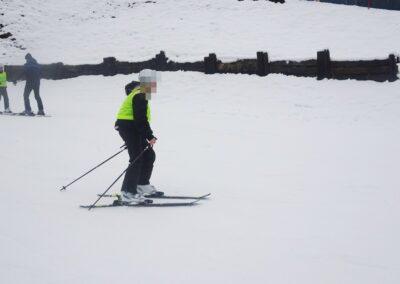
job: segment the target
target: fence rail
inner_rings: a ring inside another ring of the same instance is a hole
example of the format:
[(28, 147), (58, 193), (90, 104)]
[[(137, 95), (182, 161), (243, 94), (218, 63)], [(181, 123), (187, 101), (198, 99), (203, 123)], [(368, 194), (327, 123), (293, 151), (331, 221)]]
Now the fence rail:
[(352, 5), (357, 5), (355, 6), (374, 8), (381, 9), (396, 10), (400, 10), (400, 0), (307, 0), (310, 1), (317, 1), (321, 2), (337, 4)]
[[(128, 74), (137, 73), (143, 69), (152, 69), (160, 71), (191, 71), (202, 72), (206, 74), (224, 73), (241, 74), (255, 74), (261, 76), (266, 76), (269, 74), (280, 74), (297, 76), (302, 77), (315, 77), (320, 80), (325, 78), (332, 79), (344, 79), (371, 80), (380, 82), (387, 81), (391, 82), (397, 80), (399, 58), (392, 54), (388, 58), (379, 60), (337, 61), (331, 61), (329, 49), (317, 52), (317, 59), (301, 61), (269, 61), (268, 53), (264, 52), (257, 52), (256, 59), (241, 59), (234, 62), (223, 62), (219, 60), (215, 54), (209, 54), (203, 61), (189, 62), (175, 62), (168, 59), (163, 51), (158, 54), (152, 59), (140, 62), (122, 62), (118, 61), (113, 57), (104, 58), (102, 63), (98, 64), (72, 65), (66, 65), (62, 63), (58, 63), (42, 65), (42, 78), (54, 80), (72, 78), (85, 75), (95, 75), (112, 76), (118, 74)], [(15, 81), (23, 78), (23, 66), (9, 65), (6, 69), (9, 81)]]

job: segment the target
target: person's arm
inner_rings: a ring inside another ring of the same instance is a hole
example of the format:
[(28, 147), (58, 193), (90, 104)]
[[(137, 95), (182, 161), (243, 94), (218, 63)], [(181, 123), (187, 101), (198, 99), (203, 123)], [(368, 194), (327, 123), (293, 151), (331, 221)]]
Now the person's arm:
[(154, 141), (155, 137), (149, 123), (147, 119), (147, 110), (148, 102), (145, 98), (145, 94), (138, 94), (134, 96), (132, 104), (134, 115), (134, 122), (136, 125), (136, 127), (141, 135), (149, 141)]

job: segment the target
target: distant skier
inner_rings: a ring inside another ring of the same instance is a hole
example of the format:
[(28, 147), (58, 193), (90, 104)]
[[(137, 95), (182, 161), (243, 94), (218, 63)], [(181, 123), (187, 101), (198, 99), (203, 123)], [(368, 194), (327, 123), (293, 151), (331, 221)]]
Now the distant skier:
[(37, 115), (45, 115), (42, 102), (39, 91), (40, 87), (41, 71), (40, 65), (37, 62), (32, 56), (29, 52), (25, 57), (26, 61), (24, 68), (24, 74), (26, 79), (26, 83), (24, 91), (24, 98), (25, 110), (19, 114), (24, 115), (33, 116), (34, 114), (31, 109), (29, 98), (31, 91), (33, 90), (38, 107), (38, 111)]
[(0, 64), (0, 100), (3, 96), (4, 102), (4, 113), (13, 113), (10, 111), (9, 104), (9, 100), (7, 90), (7, 75), (3, 64)]
[(127, 96), (121, 106), (117, 115), (117, 120), (115, 124), (115, 128), (119, 133), (128, 148), (130, 163), (149, 145), (150, 147), (133, 165), (129, 167), (125, 175), (121, 190), (121, 197), (123, 202), (132, 203), (141, 203), (145, 201), (145, 197), (157, 193), (156, 187), (149, 185), (155, 159), (155, 154), (153, 147), (157, 139), (153, 134), (150, 124), (151, 116), (149, 102), (151, 98), (151, 94), (156, 92), (157, 80), (156, 71), (145, 69), (139, 73), (139, 82), (133, 81), (124, 87)]

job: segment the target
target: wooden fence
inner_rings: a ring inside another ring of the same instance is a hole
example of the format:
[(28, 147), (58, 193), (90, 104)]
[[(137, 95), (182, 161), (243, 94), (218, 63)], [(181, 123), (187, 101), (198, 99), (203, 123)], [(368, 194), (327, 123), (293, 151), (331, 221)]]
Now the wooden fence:
[(316, 1), (330, 3), (339, 4), (350, 5), (354, 5), (364, 7), (383, 9), (394, 10), (400, 10), (400, 0), (307, 0), (310, 1)]
[[(42, 78), (56, 80), (76, 77), (86, 75), (97, 75), (112, 76), (118, 74), (128, 74), (137, 73), (143, 69), (152, 69), (160, 71), (193, 71), (202, 72), (208, 74), (222, 73), (245, 74), (255, 74), (261, 76), (265, 76), (269, 74), (280, 74), (297, 76), (302, 77), (315, 77), (320, 80), (325, 78), (332, 79), (343, 79), (372, 80), (380, 82), (387, 81), (391, 82), (397, 80), (399, 58), (393, 55), (389, 55), (387, 59), (375, 60), (343, 61), (331, 61), (329, 50), (325, 50), (317, 53), (317, 59), (301, 61), (270, 61), (267, 52), (257, 52), (257, 57), (254, 59), (241, 59), (234, 62), (223, 62), (219, 60), (215, 54), (210, 54), (201, 61), (191, 62), (175, 62), (168, 59), (163, 51), (162, 51), (152, 59), (140, 62), (122, 62), (118, 61), (113, 57), (104, 58), (102, 63), (98, 64), (74, 65), (65, 65), (61, 63), (42, 65)], [(15, 81), (18, 79), (23, 79), (23, 66), (9, 65), (6, 69), (9, 81)]]

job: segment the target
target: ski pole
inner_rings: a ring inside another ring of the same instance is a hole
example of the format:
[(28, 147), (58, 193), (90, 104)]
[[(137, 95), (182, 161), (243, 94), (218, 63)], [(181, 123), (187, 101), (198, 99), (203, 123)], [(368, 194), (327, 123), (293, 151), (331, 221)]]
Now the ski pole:
[(134, 165), (134, 164), (145, 152), (146, 151), (152, 146), (148, 145), (143, 150), (129, 165), (112, 183), (103, 193), (99, 195), (98, 199), (87, 209), (90, 210), (97, 204), (97, 203), (112, 187), (127, 171), (130, 167)]
[(105, 160), (96, 166), (85, 173), (68, 184), (66, 185), (61, 187), (60, 190), (61, 191), (65, 190), (68, 187), (85, 176), (93, 171), (113, 158), (128, 148), (126, 147), (128, 146), (124, 145), (122, 147), (121, 145), (122, 150), (121, 150), (115, 154)]

